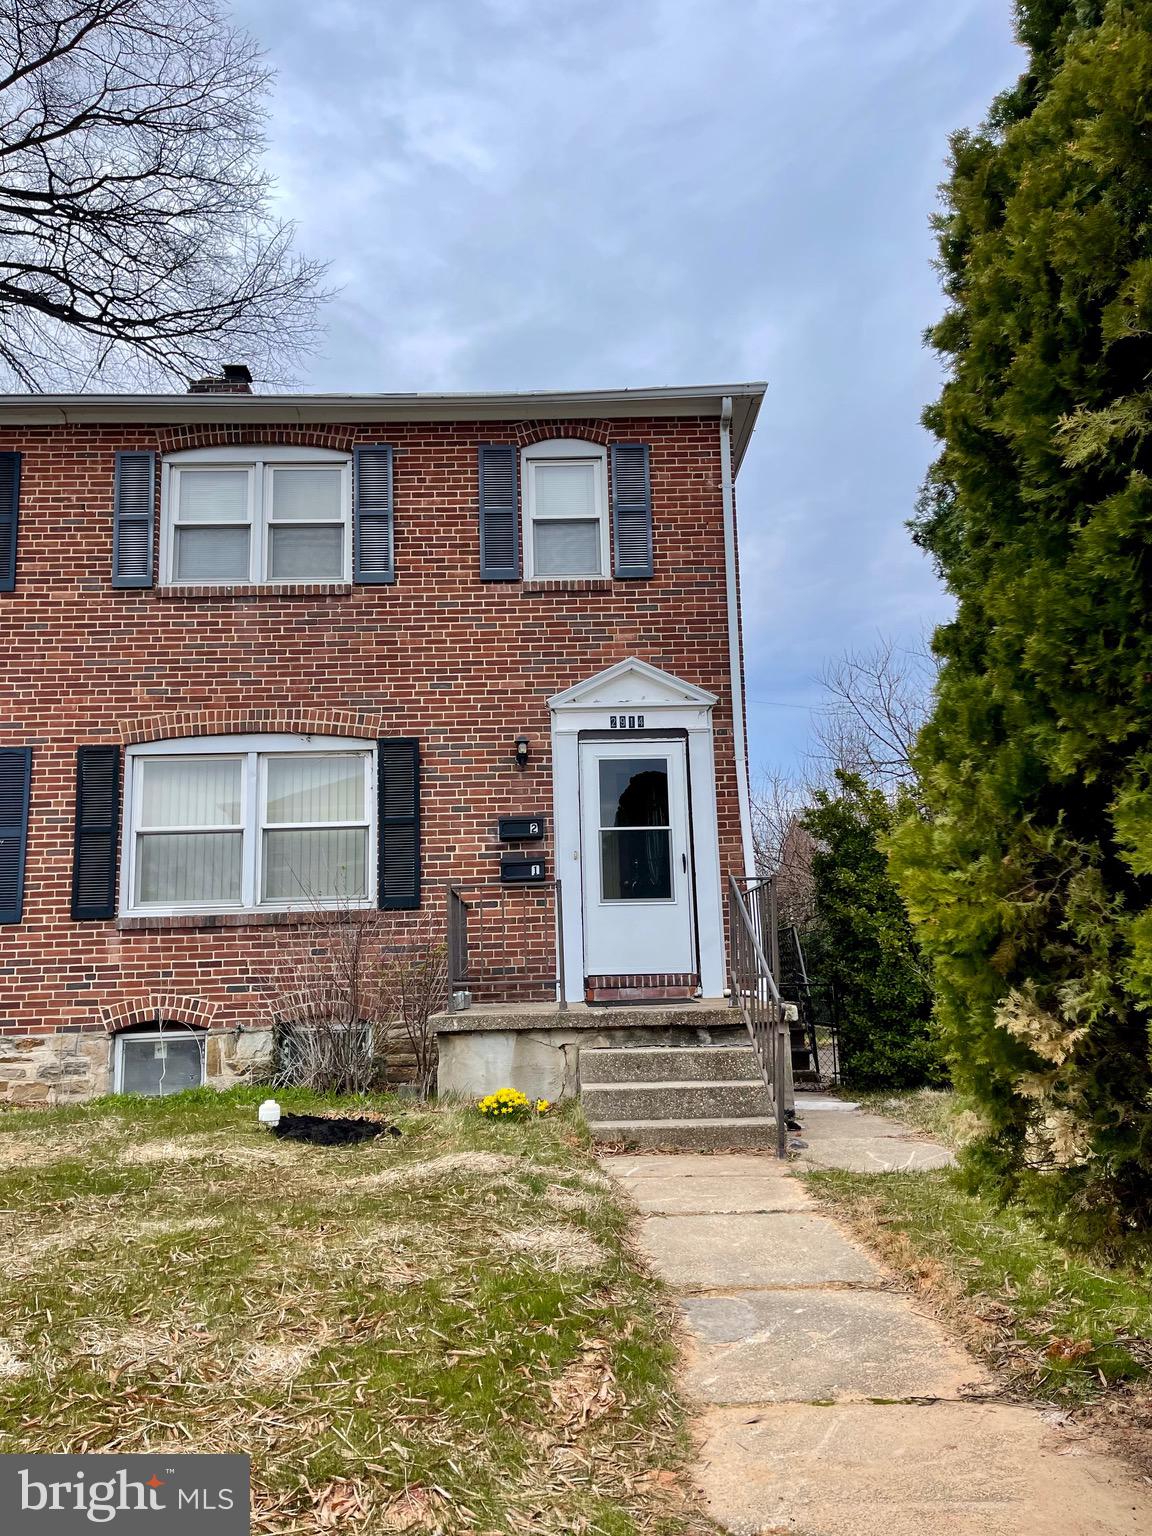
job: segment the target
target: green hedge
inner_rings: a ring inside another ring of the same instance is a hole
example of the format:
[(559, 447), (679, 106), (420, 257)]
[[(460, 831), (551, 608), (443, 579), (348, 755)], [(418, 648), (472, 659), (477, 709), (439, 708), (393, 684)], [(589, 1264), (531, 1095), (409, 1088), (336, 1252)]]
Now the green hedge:
[(1069, 1240), (1141, 1246), (1152, 1227), (1152, 335), (1152, 5), (1135, 0), (1032, 0), (1018, 7), (1019, 32), (1031, 55), (1021, 81), (997, 100), (982, 131), (956, 134), (938, 237), (948, 311), (930, 337), (949, 368), (947, 382), (925, 419), (943, 446), (928, 479), (915, 531), (959, 602), (955, 620), (936, 635), (942, 667), (935, 710), (915, 759), (929, 818), (909, 818), (894, 837), (894, 871), (934, 969), (942, 1027), (957, 1085), (982, 1108), (985, 1133), (968, 1156), (968, 1176), (1006, 1197), (1022, 1197)]

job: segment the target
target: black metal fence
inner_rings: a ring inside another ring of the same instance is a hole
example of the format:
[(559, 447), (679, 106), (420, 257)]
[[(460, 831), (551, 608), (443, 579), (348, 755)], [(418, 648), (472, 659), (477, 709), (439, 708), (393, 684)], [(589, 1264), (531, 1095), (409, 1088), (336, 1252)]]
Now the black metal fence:
[(798, 1017), (793, 1027), (793, 1068), (796, 1079), (816, 1087), (825, 1088), (837, 1086), (840, 1075), (839, 1050), (839, 1021), (835, 987), (811, 979), (801, 936), (795, 925), (785, 925), (778, 930), (780, 954), (780, 989), (785, 1000), (796, 1005)]

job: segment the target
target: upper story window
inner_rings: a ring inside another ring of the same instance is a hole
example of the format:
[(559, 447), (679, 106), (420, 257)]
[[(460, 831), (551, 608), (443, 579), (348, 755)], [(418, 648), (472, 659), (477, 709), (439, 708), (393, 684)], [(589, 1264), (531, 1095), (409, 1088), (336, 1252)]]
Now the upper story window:
[(211, 738), (152, 743), (129, 749), (125, 802), (124, 868), (121, 886), (127, 914), (173, 914), (374, 904), (375, 857), (376, 753), (367, 742), (268, 736)]
[(171, 456), (163, 462), (161, 558), (162, 580), (174, 584), (204, 585), (349, 581), (352, 573), (351, 503), (352, 477), (350, 456), (332, 451), (274, 447), (245, 449), (204, 449)]
[(603, 577), (609, 574), (608, 486), (606, 450), (579, 440), (552, 440), (527, 447), (522, 454), (522, 479), (525, 523), (524, 538), (526, 573), (528, 577)]

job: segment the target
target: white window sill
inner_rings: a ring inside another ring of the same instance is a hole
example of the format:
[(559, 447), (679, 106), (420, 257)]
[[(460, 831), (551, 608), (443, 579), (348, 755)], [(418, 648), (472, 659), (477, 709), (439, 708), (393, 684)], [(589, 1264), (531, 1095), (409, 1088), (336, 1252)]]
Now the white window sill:
[(277, 910), (273, 909), (254, 909), (211, 913), (147, 914), (128, 914), (114, 919), (117, 931), (162, 931), (264, 926), (297, 926), (317, 922), (321, 923), (345, 910), (352, 911), (375, 910), (375, 902), (367, 902), (355, 906), (312, 909)]

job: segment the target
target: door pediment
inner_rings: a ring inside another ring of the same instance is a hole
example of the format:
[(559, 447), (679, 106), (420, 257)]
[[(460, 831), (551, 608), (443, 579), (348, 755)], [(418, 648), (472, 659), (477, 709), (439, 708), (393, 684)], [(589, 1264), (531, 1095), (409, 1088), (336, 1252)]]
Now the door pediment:
[(709, 708), (717, 702), (715, 695), (637, 658), (629, 658), (551, 697), (548, 703), (552, 711), (625, 708), (632, 709), (677, 708)]

